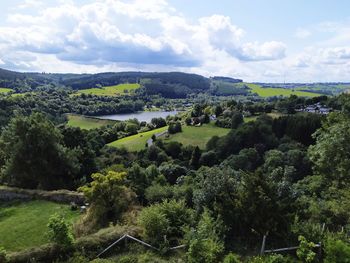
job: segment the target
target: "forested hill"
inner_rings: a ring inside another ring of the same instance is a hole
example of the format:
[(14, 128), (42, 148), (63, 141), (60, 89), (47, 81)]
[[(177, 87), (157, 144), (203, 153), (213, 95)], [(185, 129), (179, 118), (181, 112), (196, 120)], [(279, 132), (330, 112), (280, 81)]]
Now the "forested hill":
[(0, 87), (11, 88), (21, 92), (24, 88), (29, 89), (34, 89), (40, 86), (49, 84), (69, 87), (75, 90), (97, 87), (98, 86), (109, 86), (124, 83), (142, 83), (147, 93), (152, 94), (160, 94), (166, 97), (185, 97), (189, 93), (193, 93), (197, 91), (205, 91), (210, 89), (210, 79), (196, 74), (191, 74), (180, 72), (167, 72), (163, 73), (155, 72), (111, 72), (92, 74), (62, 74), (40, 73), (22, 73), (1, 69), (0, 70)]

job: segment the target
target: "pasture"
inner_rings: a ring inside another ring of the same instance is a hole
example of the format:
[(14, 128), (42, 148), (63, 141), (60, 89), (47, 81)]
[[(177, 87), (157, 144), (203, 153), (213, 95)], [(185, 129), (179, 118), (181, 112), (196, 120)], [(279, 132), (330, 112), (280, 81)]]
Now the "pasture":
[(108, 144), (109, 146), (114, 147), (123, 147), (132, 152), (139, 151), (143, 149), (145, 149), (147, 140), (151, 138), (153, 134), (159, 133), (164, 131), (168, 129), (167, 125), (164, 127), (145, 132), (130, 136), (120, 139)]
[(214, 136), (218, 136), (220, 137), (225, 135), (231, 130), (224, 128), (218, 127), (213, 123), (205, 124), (199, 127), (194, 126), (190, 126), (182, 125), (182, 132), (171, 135), (167, 138), (163, 137), (160, 138), (164, 139), (164, 142), (176, 141), (185, 145), (190, 145), (197, 146), (202, 149), (205, 149), (207, 142)]
[(86, 117), (81, 115), (69, 114), (67, 114), (67, 116), (68, 120), (67, 125), (73, 127), (79, 127), (79, 128), (88, 130), (102, 127), (108, 125), (113, 124), (117, 121), (109, 120), (104, 120), (90, 117)]
[(21, 202), (0, 203), (0, 231), (1, 235), (0, 242), (0, 247), (4, 247), (7, 251), (11, 252), (38, 246), (45, 244), (49, 242), (47, 234), (46, 234), (48, 230), (47, 225), (50, 216), (56, 213), (61, 214), (65, 218), (67, 222), (72, 223), (79, 217), (79, 212), (70, 210), (70, 206), (46, 201), (42, 201), (36, 200), (37, 201)]
[(136, 83), (132, 83), (132, 84), (127, 83), (125, 84), (121, 84), (112, 86), (108, 86), (99, 88), (93, 88), (85, 89), (77, 91), (76, 95), (84, 94), (88, 94), (102, 96), (114, 96), (132, 94), (134, 93), (136, 89), (140, 88), (140, 84)]
[(265, 97), (282, 96), (287, 97), (291, 95), (295, 95), (305, 97), (315, 97), (323, 95), (321, 94), (311, 92), (307, 92), (298, 90), (279, 88), (264, 88), (259, 85), (246, 83), (246, 85), (250, 88), (252, 93), (256, 93), (257, 94), (261, 97)]
[(0, 88), (0, 93), (8, 93), (14, 91), (12, 89), (6, 88)]

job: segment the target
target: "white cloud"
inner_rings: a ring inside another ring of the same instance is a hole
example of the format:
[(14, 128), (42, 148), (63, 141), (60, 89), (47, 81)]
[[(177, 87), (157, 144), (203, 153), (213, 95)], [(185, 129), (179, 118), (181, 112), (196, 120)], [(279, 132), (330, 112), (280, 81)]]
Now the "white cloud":
[[(98, 67), (119, 64), (125, 64), (144, 67), (158, 65), (161, 69), (174, 66), (180, 68), (185, 67), (189, 70), (206, 72), (210, 74), (217, 72), (239, 72), (232, 69), (233, 65), (238, 68), (243, 68), (240, 61), (278, 60), (284, 58), (286, 46), (282, 42), (271, 41), (263, 43), (245, 43), (244, 38), (245, 33), (243, 29), (233, 24), (229, 17), (216, 14), (190, 22), (164, 0), (137, 0), (133, 1), (113, 0), (99, 1), (78, 6), (72, 1), (61, 1), (58, 5), (41, 9), (38, 15), (31, 15), (19, 13), (9, 14), (7, 26), (0, 26), (0, 41), (6, 45), (4, 61), (11, 61), (15, 65), (23, 65), (14, 61), (16, 57), (20, 60), (20, 56), (11, 55), (11, 60), (7, 54), (25, 53), (34, 54), (37, 62), (48, 53), (60, 60), (79, 65), (89, 64)], [(33, 63), (34, 69), (45, 70), (42, 63)], [(40, 2), (31, 0), (27, 4), (34, 4)], [(242, 69), (239, 71), (247, 73), (250, 69)]]
[(280, 59), (285, 57), (286, 47), (285, 43), (274, 41), (270, 41), (272, 42), (265, 42), (261, 44), (257, 42), (244, 44), (242, 48), (242, 56), (248, 60), (275, 60)]
[(34, 8), (38, 8), (44, 6), (44, 5), (43, 1), (37, 0), (25, 0), (25, 1), (21, 3), (21, 4), (17, 7), (21, 9)]

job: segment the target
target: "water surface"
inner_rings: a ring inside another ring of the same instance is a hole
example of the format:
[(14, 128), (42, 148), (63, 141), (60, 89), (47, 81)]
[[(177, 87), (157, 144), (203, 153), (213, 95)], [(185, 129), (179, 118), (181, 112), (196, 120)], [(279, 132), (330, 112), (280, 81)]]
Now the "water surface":
[(150, 122), (152, 118), (156, 118), (161, 117), (165, 119), (167, 116), (171, 115), (175, 115), (179, 112), (175, 110), (173, 111), (145, 111), (133, 113), (118, 114), (110, 115), (97, 116), (95, 117), (101, 119), (114, 120), (125, 121), (125, 120), (137, 118), (140, 122), (143, 121)]

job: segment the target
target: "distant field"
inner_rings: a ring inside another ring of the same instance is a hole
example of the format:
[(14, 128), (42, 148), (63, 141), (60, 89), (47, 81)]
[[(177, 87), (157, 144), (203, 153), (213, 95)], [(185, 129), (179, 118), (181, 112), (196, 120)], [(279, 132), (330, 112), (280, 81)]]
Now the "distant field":
[(143, 149), (145, 149), (145, 147), (147, 140), (151, 138), (153, 134), (158, 133), (159, 133), (168, 129), (167, 125), (166, 127), (161, 128), (142, 133), (141, 133), (123, 138), (115, 141), (107, 145), (114, 147), (125, 147), (127, 150), (132, 151), (139, 151)]
[(171, 141), (176, 141), (181, 143), (184, 145), (190, 145), (197, 146), (202, 149), (205, 149), (207, 142), (214, 136), (223, 136), (227, 134), (230, 130), (231, 129), (222, 128), (215, 126), (213, 122), (209, 124), (205, 124), (199, 127), (191, 126), (187, 126), (183, 125), (182, 128), (183, 131), (181, 133), (177, 133), (173, 135), (170, 135), (169, 138), (164, 138), (164, 142)]
[(106, 125), (115, 123), (115, 121), (111, 120), (102, 120), (94, 118), (85, 117), (81, 115), (67, 114), (68, 121), (67, 125), (70, 126), (75, 127), (79, 127), (79, 128), (88, 130), (91, 129), (99, 128)]
[(63, 215), (66, 220), (71, 223), (75, 221), (79, 216), (79, 212), (75, 211), (71, 211), (69, 205), (64, 205), (46, 201), (29, 201), (31, 202), (14, 203), (10, 205), (2, 203), (0, 203), (0, 231), (1, 235), (0, 240), (0, 247), (4, 247), (8, 251), (17, 251), (31, 247), (36, 247), (49, 242), (48, 238), (46, 234), (48, 229), (46, 227), (50, 216), (56, 213)]
[(6, 88), (0, 88), (0, 93), (8, 93), (14, 91), (12, 89)]
[(246, 88), (244, 84), (245, 83), (233, 83), (221, 81), (213, 81), (213, 84), (216, 88), (216, 94), (221, 95), (243, 95), (249, 92), (249, 89)]
[[(278, 112), (273, 112), (265, 114), (273, 118), (274, 119), (278, 118), (282, 116), (283, 116), (283, 114)], [(247, 117), (244, 117), (244, 122), (249, 122), (254, 121), (260, 116), (251, 116)]]
[(279, 88), (263, 88), (259, 85), (255, 84), (250, 84), (246, 83), (246, 85), (250, 88), (253, 93), (257, 93), (259, 96), (264, 97), (283, 96), (287, 96), (294, 95), (306, 97), (315, 97), (323, 95), (321, 94), (311, 92), (307, 92), (289, 89)]
[(112, 86), (108, 86), (100, 88), (93, 88), (76, 91), (78, 92), (75, 94), (89, 94), (103, 96), (110, 96), (123, 95), (135, 92), (136, 89), (140, 88), (140, 86), (137, 82), (133, 84), (121, 84)]

